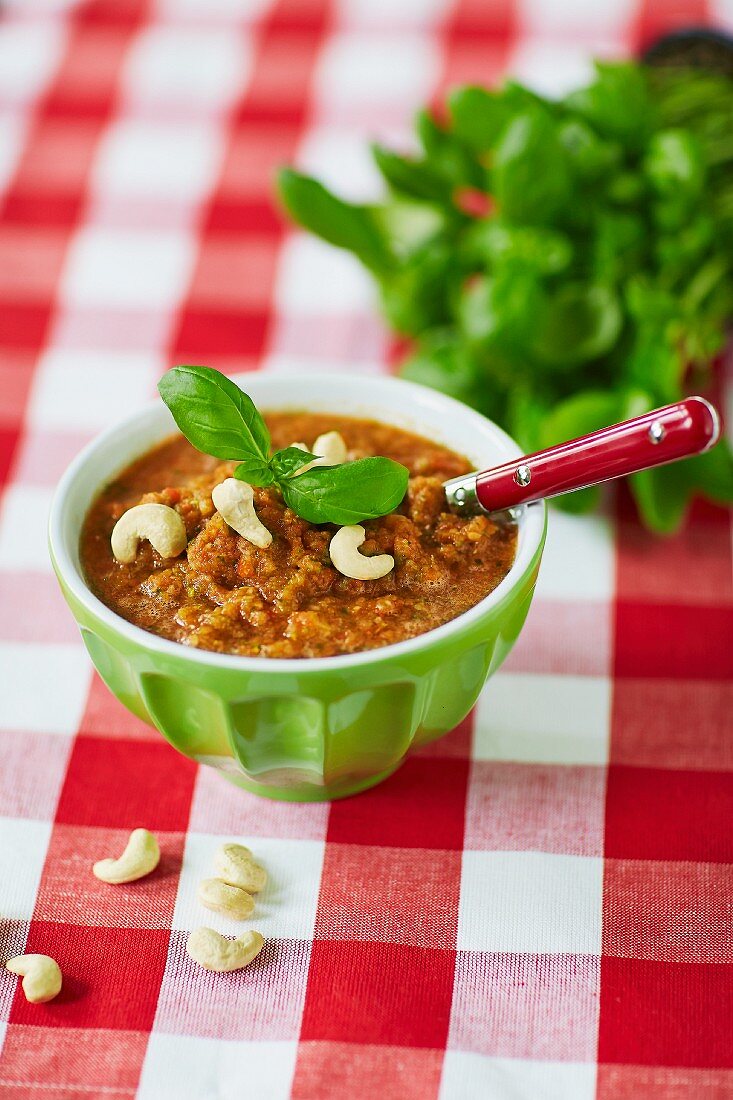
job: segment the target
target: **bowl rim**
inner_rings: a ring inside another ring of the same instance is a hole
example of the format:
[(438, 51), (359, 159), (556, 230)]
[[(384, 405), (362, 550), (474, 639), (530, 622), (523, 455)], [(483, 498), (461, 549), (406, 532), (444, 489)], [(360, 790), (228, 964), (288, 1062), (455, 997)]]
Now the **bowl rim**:
[[(298, 673), (348, 669), (406, 657), (437, 645), (471, 627), (505, 601), (523, 580), (544, 543), (548, 509), (544, 500), (518, 510), (519, 544), (513, 566), (495, 589), (471, 608), (443, 624), (407, 640), (360, 652), (330, 656), (288, 658), (250, 657), (201, 649), (163, 638), (132, 623), (107, 607), (88, 587), (81, 571), (68, 552), (64, 530), (66, 501), (77, 480), (102, 449), (145, 420), (168, 412), (159, 400), (151, 402), (97, 434), (80, 451), (65, 470), (56, 487), (49, 512), (48, 534), (50, 557), (61, 582), (86, 611), (132, 643), (166, 656), (228, 671)], [(285, 392), (290, 383), (336, 386), (373, 404), (374, 389), (387, 388), (409, 401), (410, 397), (464, 421), (492, 437), (508, 459), (523, 455), (517, 443), (493, 421), (453, 398), (419, 384), (389, 376), (339, 374), (328, 372), (276, 372), (255, 371), (228, 375), (239, 384), (260, 380), (283, 385), (283, 403), (265, 401), (265, 408), (289, 410)], [(107, 473), (99, 481), (89, 501), (95, 498), (111, 475)], [(415, 433), (420, 434), (419, 410), (415, 417)], [(304, 408), (303, 400), (291, 403), (290, 409)], [(177, 430), (171, 418), (171, 432)], [(378, 421), (378, 414), (367, 414)], [(135, 460), (128, 457), (125, 465)]]

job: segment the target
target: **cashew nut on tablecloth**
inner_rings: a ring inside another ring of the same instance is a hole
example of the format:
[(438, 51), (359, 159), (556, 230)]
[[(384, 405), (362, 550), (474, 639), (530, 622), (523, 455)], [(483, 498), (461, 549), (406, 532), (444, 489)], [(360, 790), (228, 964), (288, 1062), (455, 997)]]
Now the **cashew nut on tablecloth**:
[(250, 931), (233, 940), (226, 938), (210, 928), (200, 927), (189, 935), (186, 945), (186, 951), (191, 958), (205, 969), (218, 972), (227, 972), (241, 969), (253, 961), (261, 950), (264, 942), (262, 935), (256, 931)]
[(250, 850), (244, 846), (234, 843), (224, 843), (216, 852), (214, 858), (214, 866), (218, 876), (222, 881), (231, 886), (236, 886), (250, 894), (260, 892), (264, 887), (267, 881), (267, 874), (264, 868), (255, 861)]
[(232, 478), (228, 478), (215, 486), (212, 492), (212, 500), (216, 509), (229, 526), (248, 541), (257, 547), (264, 548), (272, 543), (272, 534), (261, 522), (255, 513), (253, 489), (248, 483)]
[(114, 526), (111, 537), (111, 547), (114, 558), (123, 563), (130, 563), (135, 560), (140, 540), (147, 539), (162, 558), (172, 558), (180, 555), (187, 545), (187, 535), (185, 525), (180, 515), (171, 507), (154, 503), (147, 503), (130, 508), (120, 518)]
[(209, 878), (201, 881), (198, 888), (197, 894), (199, 902), (207, 908), (235, 920), (243, 920), (252, 915), (255, 905), (254, 899), (251, 894), (237, 886), (233, 886), (217, 878)]
[(110, 884), (120, 884), (134, 881), (143, 877), (153, 871), (160, 861), (160, 851), (156, 837), (145, 828), (138, 828), (131, 833), (126, 847), (119, 859), (105, 858), (93, 864), (93, 873), (99, 879)]
[(52, 958), (43, 954), (28, 954), (14, 957), (8, 960), (5, 965), (7, 970), (17, 975), (23, 976), (22, 986), (25, 997), (31, 1003), (45, 1003), (56, 997), (62, 988), (62, 973), (56, 961)]
[(363, 525), (342, 526), (332, 538), (328, 548), (333, 566), (345, 576), (359, 580), (371, 580), (378, 579), (388, 574), (394, 567), (394, 558), (390, 555), (384, 554), (368, 557), (361, 554), (358, 549), (365, 540), (366, 534)]

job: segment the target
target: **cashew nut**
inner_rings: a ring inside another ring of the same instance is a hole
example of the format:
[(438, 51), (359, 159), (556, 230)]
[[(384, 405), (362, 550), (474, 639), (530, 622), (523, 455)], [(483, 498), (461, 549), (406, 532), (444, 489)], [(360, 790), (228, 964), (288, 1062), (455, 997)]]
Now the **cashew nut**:
[(229, 526), (239, 534), (257, 547), (264, 548), (272, 543), (272, 535), (257, 517), (254, 506), (254, 496), (252, 487), (245, 482), (232, 478), (228, 478), (215, 486), (212, 492), (212, 500), (215, 507)]
[(359, 580), (372, 580), (382, 578), (394, 568), (394, 558), (390, 555), (384, 554), (368, 557), (359, 553), (358, 548), (365, 540), (366, 534), (363, 525), (341, 526), (330, 541), (329, 550), (332, 563), (337, 570), (345, 576)]
[(235, 920), (243, 920), (249, 917), (254, 910), (255, 903), (251, 895), (239, 887), (230, 885), (217, 878), (209, 878), (201, 881), (198, 888), (198, 898), (202, 905), (213, 911), (229, 917)]
[(160, 859), (160, 851), (156, 837), (145, 828), (138, 828), (131, 833), (126, 848), (120, 857), (116, 859), (108, 858), (100, 860), (93, 865), (93, 873), (99, 879), (110, 884), (120, 884), (134, 881), (147, 875), (155, 869)]
[(223, 882), (231, 886), (235, 886), (251, 894), (260, 892), (265, 886), (267, 879), (267, 873), (254, 859), (250, 850), (244, 846), (234, 843), (225, 843), (216, 852), (214, 858), (214, 864), (216, 872)]
[(315, 441), (311, 452), (319, 456), (312, 465), (325, 466), (338, 465), (344, 463), (347, 458), (347, 447), (343, 438), (338, 431), (331, 431), (320, 435)]
[(185, 525), (180, 515), (171, 507), (154, 503), (148, 503), (132, 507), (123, 514), (114, 526), (111, 537), (111, 548), (114, 556), (119, 562), (130, 563), (136, 558), (139, 541), (146, 538), (162, 558), (172, 558), (178, 556), (187, 546), (187, 535)]
[(47, 955), (39, 954), (28, 954), (15, 957), (7, 961), (5, 965), (7, 970), (17, 975), (23, 976), (22, 986), (26, 999), (31, 1003), (45, 1003), (56, 997), (62, 988), (62, 973), (56, 961)]
[(228, 939), (210, 928), (200, 927), (189, 935), (186, 945), (186, 951), (191, 958), (205, 969), (218, 972), (227, 972), (244, 968), (256, 958), (262, 948), (264, 941), (263, 937), (258, 931), (249, 931), (234, 940)]
[[(315, 467), (340, 465), (347, 460), (347, 448), (343, 438), (337, 430), (321, 434), (314, 442), (311, 453), (320, 456), (298, 469), (293, 476), (297, 476)], [(291, 444), (299, 449), (306, 449), (301, 443)]]

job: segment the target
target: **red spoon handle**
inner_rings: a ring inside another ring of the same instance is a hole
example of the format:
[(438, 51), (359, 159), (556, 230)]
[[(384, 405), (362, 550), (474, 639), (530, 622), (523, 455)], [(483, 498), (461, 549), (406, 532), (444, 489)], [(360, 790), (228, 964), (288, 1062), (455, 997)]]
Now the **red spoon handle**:
[(494, 511), (568, 492), (697, 454), (712, 446), (719, 436), (719, 420), (716, 410), (700, 396), (690, 398), (554, 447), (504, 464), (476, 475), (476, 496), (483, 509)]

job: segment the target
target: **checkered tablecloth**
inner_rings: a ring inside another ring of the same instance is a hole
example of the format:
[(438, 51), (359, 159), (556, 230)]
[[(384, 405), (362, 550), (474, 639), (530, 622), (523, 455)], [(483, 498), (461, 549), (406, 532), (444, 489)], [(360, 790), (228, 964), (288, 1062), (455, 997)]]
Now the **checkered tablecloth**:
[[(53, 578), (46, 552), (45, 519), (52, 488), (69, 460), (92, 434), (152, 397), (158, 376), (173, 362), (203, 362), (221, 369), (384, 371), (390, 352), (366, 276), (350, 258), (286, 227), (269, 201), (272, 168), (293, 159), (355, 198), (378, 191), (365, 140), (404, 141), (412, 110), (460, 80), (491, 82), (508, 69), (545, 90), (561, 91), (585, 77), (590, 54), (622, 55), (670, 23), (733, 20), (730, 1), (680, 0), (108, 0), (78, 4), (5, 0), (0, 17), (0, 859), (0, 957), (28, 951), (54, 955), (64, 969), (64, 992), (45, 1007), (26, 1004), (15, 978), (0, 969), (0, 1097), (251, 1100), (722, 1100), (733, 1096), (733, 744), (731, 693), (733, 618), (730, 534), (725, 514), (701, 505), (683, 535), (660, 543), (641, 533), (623, 501), (600, 519), (554, 515), (535, 603), (520, 642), (468, 721), (370, 793), (332, 805), (297, 806), (259, 801), (184, 759), (116, 702), (94, 674)], [(187, 929), (218, 920), (196, 904), (195, 890), (222, 838), (247, 842), (271, 871), (254, 923), (268, 939), (262, 957), (246, 971), (222, 976), (199, 971), (183, 952)], [(119, 850), (129, 829), (143, 824), (158, 833), (164, 854), (159, 872), (137, 884), (111, 890), (92, 877), (91, 862)]]

